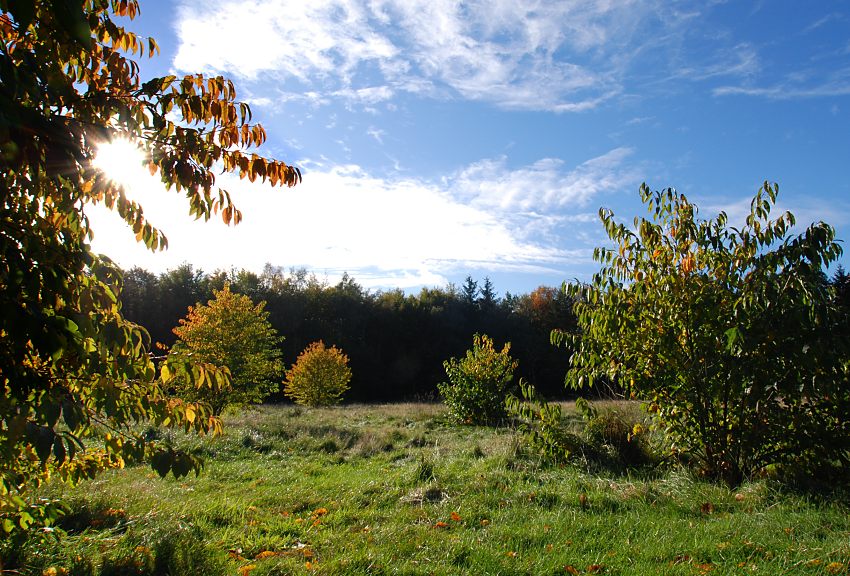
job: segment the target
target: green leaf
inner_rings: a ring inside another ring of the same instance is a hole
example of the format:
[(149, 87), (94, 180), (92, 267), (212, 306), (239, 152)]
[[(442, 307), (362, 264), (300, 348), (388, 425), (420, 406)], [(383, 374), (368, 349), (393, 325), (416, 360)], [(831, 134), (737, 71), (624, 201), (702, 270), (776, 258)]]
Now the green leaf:
[(168, 451), (161, 451), (154, 454), (151, 459), (151, 465), (161, 478), (164, 478), (172, 468), (174, 457), (174, 452), (170, 450)]
[(180, 478), (185, 476), (196, 466), (191, 456), (183, 452), (176, 452), (171, 469), (175, 478)]
[(63, 439), (62, 437), (57, 435), (54, 439), (53, 448), (53, 453), (56, 460), (60, 464), (64, 462), (66, 458), (66, 451)]
[(50, 428), (41, 426), (31, 425), (27, 434), (36, 451), (36, 453), (42, 463), (45, 463), (49, 457), (54, 444), (55, 432)]
[(733, 352), (737, 346), (743, 345), (743, 335), (738, 327), (734, 327), (726, 330), (725, 335), (727, 339), (727, 351)]
[(83, 4), (82, 0), (51, 0), (51, 4), (53, 11), (58, 23), (68, 34), (70, 38), (74, 40), (87, 49), (91, 49), (91, 30), (83, 8)]

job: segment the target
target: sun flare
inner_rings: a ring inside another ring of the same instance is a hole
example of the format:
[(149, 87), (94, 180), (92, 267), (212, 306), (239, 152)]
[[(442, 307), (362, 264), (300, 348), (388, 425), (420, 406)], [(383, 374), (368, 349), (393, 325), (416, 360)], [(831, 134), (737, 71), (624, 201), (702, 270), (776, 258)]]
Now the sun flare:
[(146, 162), (145, 153), (138, 144), (129, 139), (123, 138), (117, 138), (98, 146), (96, 156), (94, 160), (94, 165), (103, 172), (112, 180), (125, 188), (127, 194), (149, 174), (145, 166)]

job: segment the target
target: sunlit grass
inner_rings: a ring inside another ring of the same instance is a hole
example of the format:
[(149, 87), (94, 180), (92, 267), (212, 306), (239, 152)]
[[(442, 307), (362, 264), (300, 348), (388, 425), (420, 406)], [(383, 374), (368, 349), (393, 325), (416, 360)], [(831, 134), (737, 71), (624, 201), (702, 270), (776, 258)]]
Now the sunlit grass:
[(70, 574), (339, 574), (706, 574), (846, 574), (850, 551), (850, 521), (846, 505), (835, 501), (815, 502), (776, 490), (763, 481), (732, 490), (700, 481), (680, 469), (641, 475), (600, 475), (570, 466), (548, 466), (527, 455), (511, 430), (450, 426), (438, 405), (409, 404), (311, 409), (268, 406), (229, 418), (226, 437), (214, 441), (180, 436), (172, 440), (205, 456), (207, 465), (201, 477), (162, 480), (143, 466), (115, 472), (66, 492), (72, 508), (62, 524), (68, 535), (29, 546), (25, 574), (41, 574), (52, 567)]

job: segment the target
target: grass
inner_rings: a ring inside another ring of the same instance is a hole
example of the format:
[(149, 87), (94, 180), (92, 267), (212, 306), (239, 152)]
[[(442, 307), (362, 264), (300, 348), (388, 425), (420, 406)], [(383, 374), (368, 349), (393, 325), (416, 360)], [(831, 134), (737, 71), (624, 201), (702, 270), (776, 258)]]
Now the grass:
[(65, 532), (30, 543), (18, 553), (22, 559), (21, 574), (133, 575), (173, 574), (262, 576), (292, 574), (355, 575), (397, 575), (712, 574), (847, 574), (850, 557), (850, 517), (846, 503), (810, 499), (781, 491), (761, 480), (734, 490), (700, 481), (681, 470), (629, 475), (594, 472), (572, 466), (548, 466), (526, 453), (512, 430), (448, 425), (441, 405), (406, 404), (309, 409), (268, 405), (228, 419), (225, 437), (214, 440), (178, 435), (171, 440), (205, 457), (207, 469), (198, 477), (160, 480), (148, 467), (137, 467), (109, 473), (74, 489), (52, 486), (43, 496), (63, 496), (71, 506), (60, 524)]

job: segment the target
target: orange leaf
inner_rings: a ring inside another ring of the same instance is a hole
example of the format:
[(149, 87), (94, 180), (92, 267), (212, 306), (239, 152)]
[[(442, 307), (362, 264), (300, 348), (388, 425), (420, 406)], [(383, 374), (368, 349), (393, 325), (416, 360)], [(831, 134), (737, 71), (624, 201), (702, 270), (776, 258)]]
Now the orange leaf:
[(278, 553), (276, 552), (266, 550), (259, 553), (255, 556), (255, 559), (258, 560), (273, 557), (278, 555)]
[(249, 576), (247, 575), (256, 568), (256, 565), (252, 564), (248, 564), (250, 565), (243, 566), (239, 568), (238, 573), (239, 571), (239, 576)]
[(598, 564), (593, 564), (588, 566), (587, 565), (586, 571), (589, 573), (601, 573), (605, 571), (605, 569), (604, 565)]
[(506, 556), (513, 558), (515, 558), (517, 555), (518, 554), (514, 551), (508, 551), (506, 554)]
[(449, 524), (447, 523), (442, 521), (438, 521), (438, 522), (434, 524), (433, 528), (449, 528)]
[(577, 575), (581, 572), (577, 569), (571, 565), (567, 565), (563, 567), (566, 573), (573, 575)]
[(451, 520), (455, 522), (460, 522), (462, 518), (461, 517), (458, 513), (453, 511), (450, 516)]

